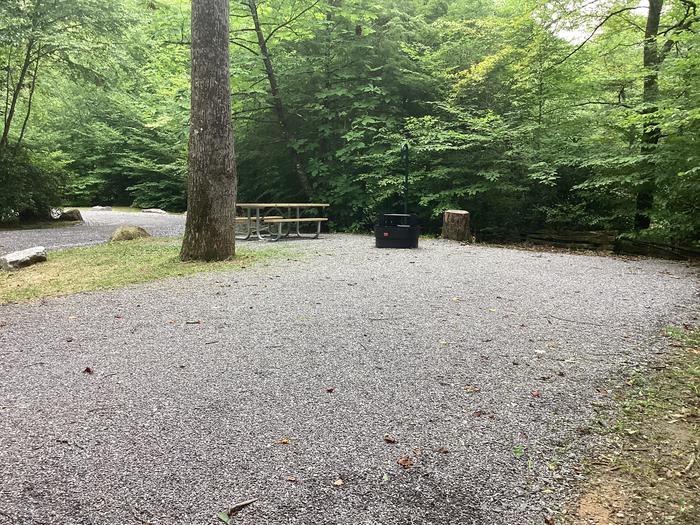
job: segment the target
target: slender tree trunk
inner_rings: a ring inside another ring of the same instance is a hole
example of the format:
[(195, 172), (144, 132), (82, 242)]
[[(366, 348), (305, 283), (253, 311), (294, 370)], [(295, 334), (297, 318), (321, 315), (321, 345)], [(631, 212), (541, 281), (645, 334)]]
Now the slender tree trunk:
[(185, 234), (180, 255), (182, 260), (223, 260), (235, 255), (235, 204), (237, 179), (232, 129), (229, 66), (229, 0), (192, 0), (192, 58), (191, 79), (192, 87), (189, 149), (188, 208)]
[(290, 126), (286, 110), (279, 92), (279, 88), (270, 53), (268, 48), (266, 39), (262, 30), (258, 14), (257, 5), (256, 0), (248, 0), (247, 4), (251, 14), (260, 50), (269, 84), (274, 109), (281, 128), (282, 133), (291, 157), (294, 163), (296, 175), (302, 190), (306, 197), (310, 197), (312, 193), (311, 185), (307, 175), (305, 166), (302, 157), (293, 145), (295, 141), (295, 135)]
[(656, 116), (659, 92), (658, 83), (658, 72), (660, 61), (657, 41), (661, 15), (664, 0), (649, 0), (648, 15), (645, 30), (645, 35), (643, 55), (643, 63), (645, 71), (643, 86), (643, 112), (644, 118), (641, 151), (646, 158), (643, 167), (643, 180), (636, 197), (636, 209), (634, 221), (634, 227), (637, 231), (649, 228), (651, 221), (651, 215), (656, 187), (655, 163), (650, 157), (655, 154), (661, 134)]
[(23, 63), (16, 86), (13, 90), (9, 108), (6, 113), (5, 121), (2, 134), (0, 138), (0, 148), (7, 147), (9, 142), (9, 134), (12, 122), (21, 90), (31, 63), (31, 54), (34, 47), (34, 40), (30, 39), (27, 45), (24, 62)]
[[(18, 150), (20, 146), (25, 134), (29, 119), (31, 114), (33, 98), (34, 96), (38, 74), (40, 58), (40, 54), (38, 54), (35, 62), (35, 66), (34, 71), (32, 76), (32, 80), (27, 104), (27, 108), (25, 116), (19, 137), (16, 146)], [(41, 46), (38, 51), (41, 52)]]
[(10, 94), (10, 87), (12, 79), (11, 74), (12, 56), (13, 46), (11, 43), (8, 51), (8, 55), (6, 67), (6, 77), (5, 96), (5, 100), (3, 118), (3, 128), (7, 122), (7, 116), (9, 108)]

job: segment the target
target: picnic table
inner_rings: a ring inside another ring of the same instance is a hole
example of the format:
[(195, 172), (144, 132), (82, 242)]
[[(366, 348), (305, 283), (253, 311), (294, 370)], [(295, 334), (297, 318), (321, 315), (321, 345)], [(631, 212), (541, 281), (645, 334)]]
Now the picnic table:
[[(322, 203), (237, 203), (236, 207), (244, 211), (245, 215), (236, 217), (237, 229), (237, 240), (248, 240), (254, 235), (260, 240), (278, 241), (280, 238), (289, 236), (294, 226), (296, 237), (304, 237), (301, 232), (301, 224), (316, 223), (316, 232), (310, 238), (318, 238), (321, 230), (321, 224), (327, 221), (327, 218), (318, 216), (314, 217), (302, 217), (302, 210), (327, 208), (330, 204)], [(239, 231), (239, 224), (242, 231)]]

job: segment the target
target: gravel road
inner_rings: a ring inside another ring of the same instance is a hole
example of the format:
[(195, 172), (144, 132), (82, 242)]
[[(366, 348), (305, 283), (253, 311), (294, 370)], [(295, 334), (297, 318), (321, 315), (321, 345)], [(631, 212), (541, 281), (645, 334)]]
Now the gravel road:
[(291, 245), (304, 254), (269, 261), (238, 272), (204, 275), (0, 308), (0, 524), (216, 524), (216, 514), (237, 502), (259, 498), (230, 521), (235, 524), (392, 525), (424, 524), (539, 525), (569, 498), (591, 436), (581, 431), (594, 420), (597, 406), (609, 404), (610, 379), (657, 358), (664, 347), (658, 333), (669, 321), (688, 319), (697, 303), (699, 285), (693, 270), (677, 263), (530, 252), (423, 240), (419, 251), (376, 250), (370, 237), (336, 235)]
[(183, 233), (185, 220), (184, 215), (167, 214), (163, 215), (125, 212), (80, 210), (85, 223), (56, 228), (17, 230), (8, 230), (0, 231), (0, 255), (11, 252), (35, 246), (43, 246), (49, 249), (54, 249), (97, 244), (107, 241), (117, 226), (129, 224), (144, 227), (150, 234), (158, 236), (175, 236)]

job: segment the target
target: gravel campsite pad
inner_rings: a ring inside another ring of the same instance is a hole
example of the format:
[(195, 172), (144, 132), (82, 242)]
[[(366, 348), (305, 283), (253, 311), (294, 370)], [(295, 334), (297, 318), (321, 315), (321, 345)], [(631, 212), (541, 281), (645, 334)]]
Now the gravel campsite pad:
[(107, 241), (116, 227), (123, 225), (133, 225), (145, 228), (153, 236), (174, 236), (182, 234), (184, 230), (185, 216), (177, 214), (166, 214), (162, 215), (132, 212), (80, 210), (85, 223), (66, 225), (68, 226), (40, 229), (16, 230), (0, 230), (0, 255), (34, 246), (43, 246), (49, 249), (56, 249), (97, 244)]
[(231, 517), (234, 524), (475, 524), (514, 525), (541, 524), (567, 501), (590, 436), (584, 431), (594, 418), (597, 405), (610, 403), (609, 380), (658, 356), (664, 347), (658, 335), (667, 323), (688, 316), (697, 299), (698, 283), (692, 269), (678, 263), (530, 252), (424, 240), (416, 251), (376, 250), (370, 237), (334, 235), (315, 241), (287, 243), (301, 253), (232, 273), (212, 274), (0, 308), (0, 524), (215, 524), (218, 514), (243, 501), (258, 498)]

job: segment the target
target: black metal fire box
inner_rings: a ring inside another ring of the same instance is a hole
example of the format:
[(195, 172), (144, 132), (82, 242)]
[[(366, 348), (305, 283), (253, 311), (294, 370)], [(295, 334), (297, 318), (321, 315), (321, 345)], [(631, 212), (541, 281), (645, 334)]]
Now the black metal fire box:
[(384, 214), (379, 219), (379, 221), (375, 228), (376, 248), (417, 248), (420, 232), (420, 228), (415, 214)]
[(418, 241), (420, 233), (420, 229), (416, 214), (408, 214), (409, 166), (409, 148), (408, 144), (404, 144), (401, 150), (401, 157), (404, 167), (404, 214), (385, 214), (380, 217), (375, 229), (376, 248), (418, 248)]

